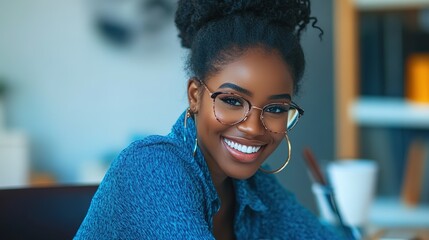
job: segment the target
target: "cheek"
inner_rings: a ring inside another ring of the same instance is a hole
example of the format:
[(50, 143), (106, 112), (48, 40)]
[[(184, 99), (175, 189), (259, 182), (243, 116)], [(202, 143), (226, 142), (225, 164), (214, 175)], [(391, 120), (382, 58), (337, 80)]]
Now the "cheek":
[(276, 150), (285, 138), (284, 135), (280, 134), (273, 134), (271, 135), (272, 141), (272, 142), (270, 150), (271, 150), (270, 154)]
[(282, 141), (286, 138), (285, 137), (283, 134), (275, 134), (275, 136), (273, 138), (277, 145), (278, 146), (281, 142)]

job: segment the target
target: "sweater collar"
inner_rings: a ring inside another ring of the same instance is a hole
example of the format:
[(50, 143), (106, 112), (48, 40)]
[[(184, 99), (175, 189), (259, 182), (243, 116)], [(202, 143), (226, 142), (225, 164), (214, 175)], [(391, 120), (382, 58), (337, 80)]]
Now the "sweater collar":
[[(209, 169), (202, 153), (198, 146), (195, 156), (193, 156), (193, 151), (195, 146), (196, 134), (196, 129), (195, 122), (192, 117), (187, 119), (186, 128), (184, 127), (184, 123), (186, 116), (186, 111), (184, 111), (174, 125), (170, 134), (170, 136), (176, 139), (182, 146), (186, 156), (195, 161), (201, 170), (199, 173), (204, 180), (210, 190), (208, 193), (211, 201), (217, 201), (218, 196), (211, 177)], [(234, 184), (236, 196), (236, 201), (238, 205), (237, 213), (241, 215), (247, 205), (254, 211), (265, 211), (268, 209), (261, 199), (256, 189), (251, 184), (256, 176), (262, 173), (258, 172), (249, 179), (243, 180), (234, 179)]]
[(260, 174), (262, 173), (257, 172), (255, 175), (248, 179), (244, 180), (239, 180), (235, 179), (234, 182), (235, 189), (236, 193), (236, 200), (238, 204), (239, 208), (237, 209), (238, 211), (238, 215), (241, 215), (247, 205), (248, 206), (253, 210), (256, 211), (267, 211), (268, 209), (260, 197), (257, 190), (255, 188), (252, 183), (254, 182), (256, 175)]

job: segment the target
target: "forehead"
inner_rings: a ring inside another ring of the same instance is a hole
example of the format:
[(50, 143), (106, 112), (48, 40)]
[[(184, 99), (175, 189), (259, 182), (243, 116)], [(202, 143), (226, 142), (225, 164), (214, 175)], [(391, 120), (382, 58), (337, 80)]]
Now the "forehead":
[(216, 88), (227, 82), (233, 83), (250, 91), (257, 95), (271, 95), (289, 93), (291, 96), (293, 92), (293, 82), (290, 71), (288, 66), (281, 57), (279, 53), (275, 51), (271, 51), (260, 48), (251, 48), (235, 60), (223, 66), (221, 70), (209, 78), (207, 82), (211, 86)]

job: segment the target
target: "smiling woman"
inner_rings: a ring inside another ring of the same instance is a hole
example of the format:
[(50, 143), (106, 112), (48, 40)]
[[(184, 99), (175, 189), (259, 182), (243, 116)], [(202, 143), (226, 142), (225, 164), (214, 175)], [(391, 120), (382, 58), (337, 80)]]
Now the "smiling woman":
[[(304, 71), (304, 55), (299, 41), (301, 33), (312, 20), (315, 24), (316, 19), (310, 16), (310, 2), (290, 0), (194, 1), (184, 0), (179, 2), (175, 20), (183, 46), (191, 49), (187, 68), (190, 74), (187, 90), (189, 107), (178, 119), (170, 134), (166, 136), (151, 136), (133, 143), (121, 153), (112, 165), (95, 195), (87, 215), (76, 235), (76, 239), (142, 239), (337, 239), (335, 235), (319, 223), (317, 218), (299, 204), (290, 192), (284, 189), (270, 173), (278, 173), (287, 166), (291, 156), (291, 145), (287, 132), (294, 127), (304, 112), (292, 99), (299, 88), (299, 83)], [(261, 166), (280, 144), (285, 138), (289, 151), (282, 166), (272, 169)]]

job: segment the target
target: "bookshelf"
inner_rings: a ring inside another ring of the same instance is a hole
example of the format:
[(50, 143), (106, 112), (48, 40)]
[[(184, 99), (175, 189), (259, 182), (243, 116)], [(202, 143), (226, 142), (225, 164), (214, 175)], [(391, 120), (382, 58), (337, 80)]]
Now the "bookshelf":
[[(336, 158), (359, 158), (359, 138), (358, 125), (376, 124), (378, 127), (383, 125), (388, 126), (392, 125), (404, 127), (415, 127), (428, 126), (420, 121), (427, 121), (427, 107), (414, 107), (404, 101), (388, 99), (381, 97), (377, 99), (370, 99), (360, 98), (359, 93), (360, 69), (359, 60), (359, 37), (358, 33), (359, 27), (358, 13), (364, 11), (381, 10), (385, 11), (394, 10), (417, 9), (429, 7), (429, 0), (334, 0), (334, 50), (335, 98), (336, 152)], [(389, 119), (378, 113), (384, 112), (385, 107), (389, 107), (391, 114), (395, 103), (405, 106), (405, 111), (411, 111), (412, 114), (406, 118), (406, 122), (401, 124), (399, 115)], [(363, 107), (370, 107), (371, 113), (379, 117), (371, 117), (367, 112), (363, 111)]]
[[(415, 104), (407, 101), (402, 98), (395, 98), (382, 96), (366, 97), (361, 96), (359, 87), (361, 80), (359, 47), (360, 43), (359, 31), (360, 27), (359, 17), (361, 12), (383, 12), (407, 10), (416, 10), (429, 7), (429, 0), (334, 0), (334, 52), (335, 95), (336, 159), (360, 158), (359, 133), (359, 127), (384, 127), (402, 129), (415, 129), (428, 131), (429, 127), (429, 104), (423, 105)], [(377, 198), (371, 210), (370, 222), (374, 223), (380, 227), (396, 227), (411, 226), (429, 228), (428, 205), (417, 205), (413, 208), (406, 207), (398, 195), (388, 200)]]

